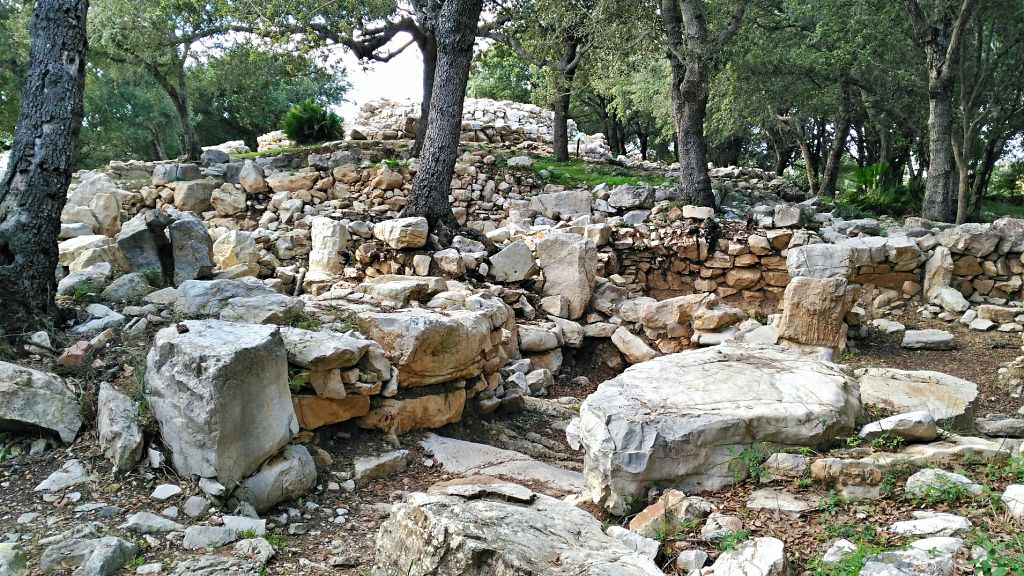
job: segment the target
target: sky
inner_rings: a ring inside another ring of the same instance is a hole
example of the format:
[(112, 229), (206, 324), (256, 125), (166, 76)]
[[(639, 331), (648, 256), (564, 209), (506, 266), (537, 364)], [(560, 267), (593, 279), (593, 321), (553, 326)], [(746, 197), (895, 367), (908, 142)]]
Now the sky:
[[(345, 67), (348, 80), (352, 86), (347, 96), (347, 101), (337, 111), (348, 121), (354, 118), (360, 106), (366, 102), (383, 98), (394, 100), (412, 100), (418, 102), (422, 95), (422, 60), (419, 50), (412, 44), (403, 52), (387, 63), (360, 64), (357, 58), (348, 50), (339, 48), (335, 58), (340, 57), (340, 63)], [(411, 38), (405, 33), (401, 33), (392, 42), (391, 46), (401, 46)]]

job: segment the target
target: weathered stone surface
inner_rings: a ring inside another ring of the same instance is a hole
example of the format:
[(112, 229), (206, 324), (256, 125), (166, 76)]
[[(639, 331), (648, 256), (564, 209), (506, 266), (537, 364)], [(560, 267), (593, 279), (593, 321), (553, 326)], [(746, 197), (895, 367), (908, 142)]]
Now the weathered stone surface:
[(173, 283), (178, 285), (185, 281), (206, 278), (210, 277), (214, 267), (212, 243), (204, 225), (198, 218), (180, 218), (171, 224), (168, 229), (171, 245), (173, 260)]
[(319, 174), (314, 171), (310, 172), (300, 172), (296, 173), (286, 172), (280, 172), (272, 174), (265, 179), (266, 184), (275, 192), (295, 192), (305, 190), (311, 190), (319, 179)]
[(866, 558), (858, 576), (949, 576), (953, 571), (955, 565), (953, 554), (937, 550), (917, 548), (912, 548), (905, 550), (895, 550), (882, 552)]
[(958, 488), (975, 495), (980, 495), (984, 488), (963, 475), (936, 468), (927, 468), (914, 473), (907, 479), (905, 488), (907, 493), (920, 496), (932, 493), (940, 493), (947, 489)]
[(837, 352), (845, 348), (846, 331), (844, 318), (854, 303), (853, 294), (845, 278), (833, 278), (794, 277), (787, 286), (784, 297), (782, 318), (779, 333), (780, 338), (807, 345), (827, 347)]
[(450, 381), (478, 375), (483, 370), (480, 362), (484, 350), (490, 347), (488, 336), (491, 328), (482, 316), (469, 311), (456, 311), (447, 316), (439, 313), (416, 309), (410, 309), (392, 313), (368, 313), (360, 315), (358, 321), (361, 331), (382, 346), (387, 357), (398, 370), (398, 384), (403, 387), (426, 385)]
[(592, 200), (589, 192), (585, 190), (572, 190), (562, 192), (539, 194), (530, 198), (530, 208), (541, 213), (546, 217), (554, 219), (564, 216), (587, 215), (591, 214), (591, 206)]
[(630, 508), (653, 486), (670, 486), (687, 491), (719, 488), (733, 482), (728, 463), (749, 443), (765, 441), (794, 446), (819, 446), (850, 429), (860, 411), (857, 383), (837, 365), (799, 356), (774, 347), (727, 343), (716, 347), (673, 354), (632, 366), (621, 375), (605, 382), (581, 404), (580, 415), (566, 431), (571, 443), (585, 449), (584, 470), (594, 500), (618, 514)]
[(1017, 417), (1004, 414), (988, 414), (986, 417), (975, 419), (975, 425), (978, 431), (988, 436), (999, 437), (1024, 438), (1024, 415)]
[(239, 265), (249, 266), (253, 276), (259, 269), (258, 262), (260, 258), (259, 248), (252, 233), (238, 230), (230, 230), (217, 238), (213, 245), (213, 256), (218, 267), (223, 270)]
[(370, 400), (368, 396), (357, 394), (349, 394), (342, 398), (323, 398), (316, 396), (297, 395), (292, 397), (293, 406), (299, 424), (303, 429), (312, 430), (330, 424), (341, 422), (365, 415), (369, 412)]
[(247, 160), (244, 163), (239, 174), (239, 182), (243, 189), (250, 194), (267, 193), (270, 189), (264, 177), (262, 168), (258, 167), (254, 162)]
[(945, 311), (960, 313), (966, 311), (970, 305), (966, 298), (956, 289), (948, 286), (936, 286), (926, 293), (929, 303), (942, 307)]
[(153, 291), (144, 274), (139, 272), (134, 272), (123, 275), (115, 280), (100, 293), (100, 298), (105, 301), (110, 302), (128, 302), (140, 299), (149, 293)]
[(973, 429), (974, 403), (978, 395), (977, 384), (935, 371), (908, 371), (886, 368), (868, 368), (855, 371), (860, 384), (861, 398), (865, 406), (874, 409), (901, 414), (909, 412), (928, 411), (941, 426), (967, 430)]
[(447, 471), (463, 475), (482, 475), (508, 478), (516, 481), (541, 483), (560, 493), (580, 493), (584, 487), (583, 474), (567, 470), (536, 460), (518, 452), (433, 434), (428, 434), (420, 445)]
[(97, 405), (97, 427), (100, 445), (106, 457), (111, 461), (116, 471), (126, 471), (135, 465), (141, 458), (144, 438), (138, 423), (139, 415), (139, 408), (136, 402), (104, 381), (100, 386)]
[(951, 254), (948, 248), (943, 246), (939, 246), (934, 249), (933, 255), (927, 260), (925, 267), (925, 274), (923, 280), (923, 293), (926, 295), (930, 294), (933, 288), (949, 286), (952, 279), (954, 266)]
[(625, 327), (620, 327), (612, 334), (611, 341), (616, 347), (626, 358), (631, 364), (635, 364), (649, 360), (655, 357), (658, 354), (640, 338), (632, 333)]
[(927, 511), (912, 511), (912, 515), (914, 519), (893, 523), (888, 530), (894, 533), (904, 535), (933, 536), (952, 536), (964, 533), (972, 528), (972, 523), (966, 518), (952, 514)]
[(870, 440), (887, 435), (902, 438), (909, 442), (929, 442), (938, 436), (939, 431), (934, 418), (929, 411), (916, 411), (892, 416), (865, 425), (858, 434), (861, 439)]
[(233, 216), (245, 211), (247, 206), (247, 197), (245, 191), (239, 186), (231, 184), (224, 184), (212, 192), (211, 197), (211, 204), (219, 216)]
[(1007, 486), (1000, 499), (1009, 514), (1016, 519), (1024, 519), (1024, 484), (1016, 484)]
[(63, 380), (56, 376), (7, 362), (0, 361), (0, 429), (20, 431), (24, 430), (43, 429), (57, 434), (63, 442), (69, 443), (74, 440), (83, 423), (81, 406), (76, 395)]
[(39, 560), (39, 568), (47, 572), (66, 567), (77, 567), (74, 573), (78, 576), (111, 576), (140, 552), (137, 545), (113, 536), (101, 537), (103, 538), (62, 540), (46, 549)]
[(94, 482), (96, 478), (88, 473), (81, 461), (77, 459), (73, 459), (64, 463), (59, 469), (52, 473), (42, 482), (32, 490), (37, 491), (57, 492), (76, 485)]
[[(252, 279), (244, 280), (228, 280), (191, 280), (183, 282), (177, 289), (166, 290), (167, 303), (172, 303), (175, 311), (180, 314), (201, 314), (205, 315), (218, 314), (232, 299), (265, 296), (282, 296), (265, 285)], [(155, 293), (150, 294), (148, 299), (153, 300), (166, 291), (162, 290)]]
[(210, 178), (198, 180), (177, 182), (173, 185), (174, 191), (174, 205), (180, 210), (201, 213), (212, 209), (211, 198), (213, 191), (222, 183)]
[(490, 257), (490, 268), (488, 273), (498, 282), (518, 282), (534, 276), (537, 270), (536, 263), (531, 252), (524, 241), (517, 241), (506, 246), (500, 251)]
[(288, 445), (260, 467), (258, 471), (244, 480), (234, 492), (234, 497), (252, 505), (258, 513), (262, 513), (282, 502), (293, 500), (311, 491), (316, 484), (317, 470), (313, 459), (306, 447), (299, 445)]
[(485, 572), (508, 576), (559, 575), (596, 576), (601, 575), (632, 576), (659, 576), (663, 574), (650, 559), (629, 548), (617, 539), (604, 533), (600, 522), (584, 511), (564, 502), (512, 484), (454, 485), (434, 487), (430, 493), (412, 493), (401, 503), (395, 506), (391, 516), (382, 526), (378, 535), (374, 574), (381, 576), (398, 576), (407, 573), (410, 558), (416, 558), (419, 574), (478, 574), (485, 565)]
[(15, 543), (0, 543), (0, 576), (25, 576), (29, 573), (28, 566), (28, 559), (22, 547)]
[(545, 278), (543, 292), (544, 296), (561, 295), (569, 299), (569, 318), (574, 320), (580, 318), (590, 303), (598, 263), (596, 246), (592, 242), (574, 234), (551, 232), (537, 244), (538, 261)]
[(771, 488), (763, 488), (752, 492), (746, 503), (746, 508), (752, 510), (763, 509), (793, 514), (796, 515), (815, 509), (814, 505), (788, 492)]
[(342, 256), (348, 248), (350, 238), (347, 228), (344, 223), (325, 217), (317, 217), (312, 220), (311, 231), (311, 250), (309, 256), (309, 268), (306, 279), (312, 281), (326, 280), (341, 275), (344, 269)]
[(294, 318), (301, 314), (305, 306), (304, 300), (276, 293), (255, 296), (232, 298), (225, 303), (219, 314), (220, 320), (253, 324), (286, 324), (289, 318)]
[(376, 224), (373, 229), (374, 237), (387, 243), (390, 247), (395, 249), (420, 248), (426, 245), (429, 231), (429, 227), (426, 218), (420, 217), (411, 217), (383, 221)]
[(433, 429), (461, 421), (466, 400), (466, 390), (460, 387), (435, 393), (420, 395), (415, 392), (408, 395), (401, 393), (395, 398), (373, 398), (369, 412), (358, 421), (359, 427), (376, 429), (386, 433), (401, 434), (417, 429)]
[(278, 328), (271, 326), (238, 324), (214, 320), (181, 322), (186, 331), (171, 326), (158, 332), (146, 361), (147, 398), (159, 425), (162, 439), (171, 451), (172, 461), (179, 474), (213, 477), (230, 488), (287, 443), (299, 429), (290, 402), (286, 353)]
[(715, 574), (736, 575), (781, 576), (789, 573), (783, 542), (775, 538), (767, 537), (759, 537), (743, 542), (732, 549), (722, 553), (711, 567)]
[(353, 464), (353, 480), (360, 486), (365, 486), (374, 480), (386, 478), (407, 469), (409, 450), (398, 450), (375, 456), (356, 457)]
[(669, 489), (655, 503), (648, 506), (638, 513), (630, 520), (629, 529), (637, 534), (650, 538), (660, 538), (679, 530), (683, 522), (696, 520), (706, 516), (712, 511), (712, 505), (706, 500), (700, 497), (692, 496), (688, 497), (677, 490)]
[(288, 357), (289, 362), (298, 366), (314, 370), (329, 370), (339, 368), (348, 368), (356, 365), (373, 342), (334, 332), (324, 331), (314, 331), (297, 328), (285, 327), (281, 329), (281, 334)]
[(954, 337), (950, 332), (934, 329), (924, 329), (922, 330), (907, 330), (902, 341), (901, 346), (909, 349), (934, 350), (951, 350), (954, 346)]
[(791, 248), (786, 259), (786, 266), (790, 277), (831, 278), (848, 279), (852, 273), (851, 258), (852, 254), (850, 248), (846, 246), (833, 244), (814, 244)]
[(169, 250), (169, 242), (165, 234), (165, 230), (171, 223), (170, 218), (162, 212), (156, 209), (141, 212), (124, 224), (121, 229), (115, 237), (116, 243), (128, 268), (133, 271), (155, 271), (161, 273), (164, 271), (166, 255)]

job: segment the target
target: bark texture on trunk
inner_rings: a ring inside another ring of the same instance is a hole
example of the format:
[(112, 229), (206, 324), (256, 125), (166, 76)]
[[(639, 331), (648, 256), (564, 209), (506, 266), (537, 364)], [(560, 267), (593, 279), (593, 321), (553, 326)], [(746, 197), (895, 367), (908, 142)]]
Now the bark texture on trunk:
[(202, 153), (202, 149), (199, 137), (194, 125), (188, 100), (184, 66), (182, 65), (179, 71), (179, 78), (177, 82), (173, 82), (155, 66), (149, 66), (150, 73), (171, 100), (179, 117), (181, 132), (182, 153), (188, 160), (200, 160)]
[(738, 29), (746, 7), (746, 0), (736, 0), (734, 12), (715, 40), (709, 39), (704, 0), (662, 0), (660, 10), (667, 43), (667, 49), (671, 72), (671, 92), (676, 131), (677, 156), (681, 166), (683, 191), (695, 205), (714, 207), (715, 202), (707, 167), (707, 155), (704, 127), (708, 97), (710, 67), (716, 54)]
[(449, 245), (453, 237), (460, 232), (460, 227), (453, 213), (448, 194), (458, 150), (464, 100), (479, 18), (483, 0), (446, 0), (440, 9), (435, 30), (438, 58), (430, 102), (430, 114), (427, 122), (417, 175), (407, 204), (402, 212), (402, 216), (422, 216), (427, 218), (431, 229), (442, 245)]
[(848, 88), (844, 85), (843, 90), (842, 110), (839, 118), (835, 125), (833, 138), (829, 149), (820, 189), (820, 196), (834, 197), (836, 193), (840, 163), (845, 150), (851, 123), (852, 108), (851, 95)]
[(437, 44), (432, 32), (425, 32), (420, 47), (423, 60), (423, 83), (420, 116), (415, 140), (410, 153), (412, 157), (417, 157), (421, 154), (429, 120), (432, 94), (437, 65)]
[(922, 208), (922, 216), (927, 219), (948, 222), (954, 221), (957, 215), (956, 198), (954, 194), (954, 163), (952, 145), (953, 72), (956, 68), (963, 34), (977, 0), (962, 0), (958, 11), (954, 16), (947, 1), (935, 6), (932, 15), (927, 14), (918, 0), (903, 0), (919, 42), (925, 50), (928, 70), (929, 115), (928, 120), (928, 166), (925, 197)]
[(568, 119), (571, 97), (572, 85), (576, 70), (578, 42), (574, 37), (570, 36), (566, 41), (564, 51), (560, 63), (563, 69), (557, 72), (556, 94), (554, 106), (553, 135), (553, 145), (555, 161), (569, 161), (568, 138)]
[(0, 184), (0, 303), (4, 304), (0, 318), (0, 333), (11, 334), (29, 330), (40, 318), (55, 314), (56, 269), (58, 258), (57, 240), (60, 228), (60, 214), (66, 202), (66, 194), (71, 177), (75, 143), (82, 123), (85, 68), (87, 0), (35, 0), (31, 24), (30, 65), (21, 94), (21, 102), (9, 167)]

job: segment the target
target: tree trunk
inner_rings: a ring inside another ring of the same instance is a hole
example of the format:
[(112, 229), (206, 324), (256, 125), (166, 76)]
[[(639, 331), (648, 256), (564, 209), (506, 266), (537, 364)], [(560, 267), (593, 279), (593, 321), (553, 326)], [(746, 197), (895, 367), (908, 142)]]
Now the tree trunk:
[(425, 217), (441, 245), (447, 247), (460, 228), (451, 207), (448, 194), (457, 155), (466, 87), (468, 81), (479, 17), (482, 9), (482, 0), (446, 0), (440, 8), (435, 33), (437, 48), (437, 64), (430, 102), (430, 113), (427, 123), (418, 170), (413, 190), (401, 215)]
[(565, 47), (560, 63), (564, 69), (557, 72), (556, 93), (554, 105), (553, 136), (553, 148), (555, 161), (569, 161), (568, 140), (568, 118), (573, 80), (576, 72), (576, 66), (572, 63), (576, 60), (578, 45), (578, 40), (570, 34), (566, 40)]
[(922, 214), (924, 218), (944, 222), (953, 222), (957, 216), (952, 187), (954, 167), (951, 136), (952, 120), (952, 86), (950, 82), (944, 82), (936, 78), (929, 78), (928, 165), (925, 195)]
[(0, 184), (0, 299), (4, 309), (0, 317), (0, 333), (9, 334), (26, 331), (35, 325), (38, 318), (53, 315), (56, 310), (54, 299), (56, 287), (55, 271), (58, 259), (57, 240), (60, 228), (60, 219), (71, 177), (75, 144), (82, 122), (88, 0), (35, 0), (31, 24), (30, 65), (21, 94), (21, 102), (9, 167)]
[(172, 101), (178, 114), (181, 127), (182, 152), (188, 160), (200, 160), (202, 153), (202, 149), (199, 137), (194, 125), (187, 97), (187, 90), (184, 77), (184, 70), (180, 71), (181, 76), (177, 84), (173, 84), (161, 73), (154, 72), (153, 75), (157, 82), (164, 90)]
[(832, 141), (830, 147), (821, 185), (820, 194), (824, 196), (834, 197), (836, 192), (840, 163), (846, 148), (846, 144), (850, 128), (852, 111), (851, 95), (848, 87), (844, 84), (842, 88), (842, 109), (839, 120), (836, 124)]
[(430, 116), (430, 110), (432, 94), (437, 65), (437, 44), (434, 34), (430, 32), (425, 32), (423, 41), (420, 48), (423, 59), (423, 96), (421, 100), (421, 108), (416, 137), (410, 155), (417, 158), (421, 153)]
[(812, 196), (818, 195), (819, 185), (814, 167), (814, 159), (812, 151), (805, 138), (804, 139), (798, 132), (795, 140), (798, 146), (805, 165), (805, 175), (807, 179), (809, 188), (808, 192)]
[[(703, 14), (703, 7), (691, 2), (678, 2), (674, 0), (662, 0), (661, 13), (669, 47), (668, 54), (671, 71), (671, 93), (676, 132), (676, 144), (684, 192), (695, 205), (713, 207), (715, 203), (707, 167), (706, 143), (704, 136), (704, 123), (708, 98), (708, 77), (707, 62), (709, 43), (707, 36), (707, 24)], [(693, 54), (688, 62), (681, 59), (688, 52), (700, 52), (704, 55)]]

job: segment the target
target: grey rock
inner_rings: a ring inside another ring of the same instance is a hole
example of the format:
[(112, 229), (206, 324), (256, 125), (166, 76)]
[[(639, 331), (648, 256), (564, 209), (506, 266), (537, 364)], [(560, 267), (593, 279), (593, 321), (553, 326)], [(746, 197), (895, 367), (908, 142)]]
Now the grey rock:
[(939, 431), (934, 418), (929, 411), (917, 411), (892, 416), (866, 425), (859, 431), (859, 437), (865, 440), (870, 440), (887, 435), (898, 437), (910, 442), (929, 442), (937, 437)]
[(207, 499), (201, 496), (190, 496), (185, 502), (182, 509), (186, 515), (192, 518), (198, 518), (203, 516), (210, 510), (211, 502)]
[(258, 512), (262, 513), (285, 501), (296, 499), (313, 489), (316, 484), (317, 474), (316, 466), (312, 457), (304, 446), (296, 445), (288, 445), (278, 454), (269, 460), (254, 474), (243, 481), (233, 495), (240, 500), (250, 503)]
[(775, 538), (767, 537), (761, 537), (748, 540), (721, 554), (712, 566), (715, 574), (732, 575), (738, 575), (755, 574), (759, 576), (779, 576), (788, 574), (788, 566), (783, 542)]
[[(624, 576), (659, 576), (663, 573), (649, 558), (604, 533), (600, 522), (588, 513), (562, 501), (533, 492), (521, 486), (499, 483), (437, 487), (430, 493), (411, 493), (402, 503), (395, 505), (389, 519), (384, 522), (378, 534), (374, 574), (392, 576), (406, 573), (411, 558), (418, 558), (417, 570), (425, 574), (479, 574), (480, 558), (486, 558), (493, 570), (507, 576), (521, 576), (556, 573), (550, 558), (558, 558), (557, 572), (585, 576), (609, 575)], [(445, 538), (436, 538), (433, 534), (446, 534)]]
[(397, 450), (373, 457), (357, 457), (354, 462), (354, 469), (353, 480), (360, 486), (364, 486), (373, 480), (387, 477), (403, 470), (408, 466), (408, 450)]
[(214, 478), (231, 488), (287, 443), (298, 430), (288, 385), (286, 353), (278, 328), (270, 326), (237, 324), (213, 320), (183, 322), (177, 327), (166, 328), (157, 333), (147, 360), (147, 397), (160, 429), (162, 439), (172, 453), (172, 461), (179, 474)]
[(850, 430), (861, 410), (856, 382), (840, 366), (790, 353), (775, 347), (727, 343), (714, 347), (668, 355), (631, 366), (624, 373), (601, 384), (580, 406), (580, 414), (566, 430), (571, 446), (584, 448), (584, 474), (594, 499), (616, 514), (626, 511), (629, 503), (640, 502), (651, 486), (671, 485), (683, 491), (720, 488), (734, 482), (729, 466), (736, 454), (752, 443), (768, 441), (791, 446), (819, 446)]
[(915, 473), (907, 479), (905, 488), (907, 493), (920, 496), (952, 489), (959, 489), (969, 492), (974, 495), (980, 495), (984, 487), (974, 482), (962, 475), (935, 468), (926, 468)]
[(44, 572), (67, 567), (76, 567), (75, 576), (109, 576), (115, 573), (128, 562), (139, 554), (139, 549), (136, 545), (116, 537), (111, 536), (88, 540), (78, 539), (66, 540), (53, 545), (45, 550), (39, 560), (39, 566)]
[(153, 534), (184, 530), (185, 526), (164, 517), (148, 512), (143, 511), (131, 515), (127, 518), (125, 524), (119, 527), (140, 534)]
[(497, 282), (518, 282), (534, 276), (537, 270), (536, 264), (532, 253), (524, 241), (517, 241), (506, 246), (500, 251), (490, 257), (490, 264), (489, 273)]
[(57, 290), (57, 294), (68, 296), (73, 295), (80, 290), (85, 290), (91, 283), (91, 287), (97, 290), (101, 290), (108, 284), (112, 269), (110, 263), (102, 262), (93, 265), (81, 270), (70, 273), (58, 282)]
[(866, 368), (854, 372), (860, 384), (861, 399), (865, 407), (897, 414), (922, 411), (928, 411), (939, 425), (947, 429), (970, 430), (974, 424), (974, 406), (978, 396), (978, 386), (972, 382), (934, 371), (909, 371), (887, 368)]
[(154, 208), (138, 214), (123, 225), (120, 231), (115, 237), (116, 242), (129, 269), (133, 271), (156, 271), (163, 274), (170, 257), (170, 245), (165, 233), (166, 228), (171, 224), (170, 216)]
[(925, 511), (912, 511), (913, 519), (894, 523), (888, 529), (895, 534), (925, 536), (952, 536), (966, 532), (972, 528), (972, 523), (966, 518), (953, 514)]
[(100, 293), (100, 298), (108, 302), (112, 302), (123, 303), (136, 301), (153, 291), (144, 274), (139, 272), (133, 272), (123, 275), (115, 280)]
[(852, 252), (850, 248), (844, 245), (828, 244), (813, 244), (791, 248), (786, 259), (787, 269), (791, 277), (831, 278), (848, 279), (852, 272)]
[(348, 368), (356, 365), (373, 342), (333, 332), (323, 331), (312, 331), (303, 329), (284, 327), (281, 331), (289, 362), (300, 367), (315, 370), (329, 370), (339, 368)]
[(214, 526), (197, 525), (189, 527), (185, 530), (182, 545), (186, 550), (207, 549), (215, 549), (228, 544), (237, 540), (239, 537), (236, 531), (225, 526)]
[(0, 543), (0, 576), (27, 576), (29, 572), (27, 561), (27, 556), (21, 546), (15, 543)]
[(69, 443), (74, 440), (83, 423), (81, 406), (76, 395), (63, 380), (56, 376), (7, 362), (0, 361), (0, 429), (24, 430), (43, 429), (57, 434), (64, 442)]
[[(170, 300), (173, 304), (175, 312), (181, 314), (198, 314), (209, 315), (219, 313), (229, 300), (239, 298), (274, 295), (279, 295), (269, 287), (255, 280), (191, 280), (183, 282), (177, 289), (172, 292), (173, 296)], [(154, 293), (151, 297), (159, 293)]]
[(950, 332), (934, 329), (925, 329), (921, 330), (907, 330), (900, 345), (904, 348), (919, 350), (952, 350), (954, 347), (954, 337)]
[(1024, 418), (1020, 417), (1014, 417), (1004, 414), (990, 414), (983, 418), (979, 418), (975, 421), (975, 425), (978, 431), (988, 436), (999, 437), (1024, 438)]
[(199, 219), (193, 217), (180, 217), (169, 226), (169, 233), (173, 262), (172, 280), (174, 284), (178, 285), (185, 281), (190, 280), (209, 278), (214, 268), (214, 264), (212, 247), (213, 243), (204, 225)]
[(139, 405), (126, 395), (118, 391), (108, 383), (104, 382), (99, 386), (97, 424), (100, 445), (105, 456), (111, 461), (116, 471), (124, 472), (136, 465), (141, 458), (144, 442), (142, 431), (138, 423)]
[(577, 235), (558, 232), (551, 232), (537, 244), (538, 261), (545, 278), (543, 296), (562, 295), (569, 299), (569, 319), (575, 320), (581, 317), (589, 305), (593, 291), (598, 261), (596, 247), (593, 242)]

